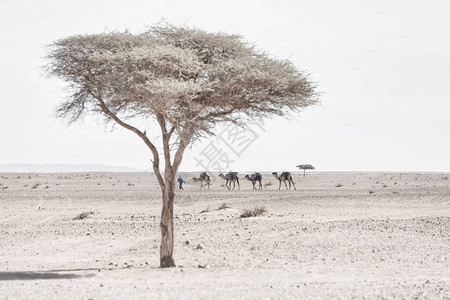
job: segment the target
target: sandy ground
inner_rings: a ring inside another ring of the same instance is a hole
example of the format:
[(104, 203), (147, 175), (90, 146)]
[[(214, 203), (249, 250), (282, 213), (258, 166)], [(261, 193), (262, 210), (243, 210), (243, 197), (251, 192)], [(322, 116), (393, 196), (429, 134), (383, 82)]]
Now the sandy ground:
[[(176, 268), (159, 269), (159, 232), (160, 194), (155, 177), (147, 173), (88, 173), (64, 174), (0, 174), (0, 299), (213, 299), (450, 299), (450, 174), (381, 173), (365, 174), (350, 173), (293, 175), (298, 190), (278, 190), (278, 183), (271, 174), (263, 174), (263, 183), (273, 183), (262, 191), (253, 191), (250, 182), (241, 178), (241, 190), (227, 191), (221, 178), (215, 178), (210, 191), (203, 191), (185, 174), (186, 190), (177, 192), (175, 212), (176, 223), (175, 254)], [(244, 209), (252, 209), (261, 205), (268, 211), (259, 217), (239, 218)], [(87, 219), (73, 220), (82, 212), (92, 212)], [(226, 202), (228, 209), (218, 209)]]

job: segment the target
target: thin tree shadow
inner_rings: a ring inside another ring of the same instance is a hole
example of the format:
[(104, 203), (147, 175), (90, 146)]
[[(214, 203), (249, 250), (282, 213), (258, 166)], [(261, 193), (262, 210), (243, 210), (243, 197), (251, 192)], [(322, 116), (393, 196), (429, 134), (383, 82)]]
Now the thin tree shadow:
[[(62, 269), (57, 269), (42, 271), (22, 271), (0, 272), (0, 281), (25, 280), (34, 280), (69, 279), (84, 278), (89, 277), (93, 277), (96, 275), (92, 273), (86, 274), (73, 274), (73, 272), (98, 271), (125, 270), (132, 268), (128, 267), (113, 267), (111, 268), (84, 268)], [(133, 267), (132, 269), (160, 269), (157, 267), (150, 267)]]
[[(51, 271), (41, 271), (37, 272), (33, 271), (14, 271), (10, 272), (0, 272), (0, 281), (26, 280), (40, 280), (63, 279), (73, 279), (87, 277), (93, 277), (95, 274), (88, 274), (82, 275), (67, 273), (59, 273)], [(69, 271), (71, 270), (66, 270)]]

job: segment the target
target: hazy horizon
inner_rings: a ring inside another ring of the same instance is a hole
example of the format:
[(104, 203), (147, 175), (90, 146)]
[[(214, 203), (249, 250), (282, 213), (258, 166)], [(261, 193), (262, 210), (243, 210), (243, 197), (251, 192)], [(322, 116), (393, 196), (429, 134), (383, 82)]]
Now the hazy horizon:
[[(108, 165), (96, 164), (75, 164), (53, 163), (32, 164), (24, 163), (10, 163), (6, 164), (0, 164), (0, 173), (75, 173), (84, 172), (129, 173), (153, 173), (153, 169), (139, 169), (127, 166)], [(312, 174), (318, 174), (339, 173), (343, 174), (348, 173), (428, 173), (438, 174), (443, 173), (450, 173), (450, 172), (423, 171), (419, 170), (413, 171), (394, 171), (372, 170), (368, 171), (362, 170), (345, 171), (319, 170), (307, 170), (305, 175)], [(259, 172), (263, 174), (270, 174), (273, 172), (280, 172), (287, 171), (298, 174), (303, 174), (303, 170), (296, 168), (295, 169), (277, 170), (249, 170), (237, 169), (233, 170), (243, 175), (255, 172)], [(187, 170), (181, 171), (178, 173), (199, 173), (205, 171), (201, 169), (196, 170)], [(221, 173), (220, 171), (207, 171), (213, 174)], [(229, 172), (224, 169), (223, 173)]]
[(42, 2), (1, 1), (0, 8), (5, 14), (1, 19), (0, 80), (4, 83), (0, 100), (0, 164), (15, 163), (29, 163), (98, 164), (149, 169), (152, 155), (140, 139), (124, 129), (104, 125), (99, 118), (89, 117), (83, 122), (68, 127), (66, 121), (53, 118), (55, 108), (66, 96), (62, 82), (42, 76), (46, 46), (59, 39), (73, 35), (101, 33), (110, 30), (141, 32), (148, 26), (164, 20), (175, 25), (185, 25), (210, 31), (240, 34), (248, 41), (278, 58), (291, 60), (295, 65), (309, 73), (321, 93), (321, 104), (307, 109), (289, 120), (278, 118), (267, 120), (252, 133), (246, 132), (249, 144), (229, 147), (230, 133), (220, 136), (225, 127), (217, 128), (217, 136), (195, 144), (185, 153), (180, 172), (203, 169), (200, 163), (208, 163), (202, 157), (210, 145), (215, 145), (228, 160), (220, 166), (220, 170), (284, 170), (295, 171), (298, 164), (312, 164), (319, 170), (342, 172), (450, 172), (450, 85), (450, 45), (449, 20), (446, 15), (450, 5), (444, 1), (383, 1), (364, 3), (354, 0), (336, 1), (232, 1), (211, 3), (203, 0), (157, 2), (138, 0), (131, 4), (114, 0), (63, 2), (49, 0)]

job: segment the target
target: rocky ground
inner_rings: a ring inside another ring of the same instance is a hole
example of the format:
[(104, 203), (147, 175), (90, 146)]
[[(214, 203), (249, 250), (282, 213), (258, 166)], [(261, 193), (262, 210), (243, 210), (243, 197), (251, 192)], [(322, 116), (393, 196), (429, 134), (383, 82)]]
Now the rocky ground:
[[(161, 196), (155, 177), (148, 173), (5, 174), (0, 176), (0, 299), (99, 299), (112, 298), (151, 299), (228, 299), (232, 298), (253, 299), (450, 299), (450, 175), (437, 173), (373, 173), (369, 174), (343, 173), (294, 174), (297, 190), (278, 190), (278, 181), (270, 174), (263, 174), (263, 184), (271, 184), (262, 191), (253, 191), (251, 183), (241, 175), (240, 190), (227, 191), (223, 180), (214, 175), (211, 190), (202, 191), (192, 180), (192, 174), (182, 174), (186, 181), (185, 190), (177, 192), (175, 204), (175, 268), (159, 269), (159, 220)], [(243, 210), (263, 207), (267, 212), (255, 217), (241, 218)]]

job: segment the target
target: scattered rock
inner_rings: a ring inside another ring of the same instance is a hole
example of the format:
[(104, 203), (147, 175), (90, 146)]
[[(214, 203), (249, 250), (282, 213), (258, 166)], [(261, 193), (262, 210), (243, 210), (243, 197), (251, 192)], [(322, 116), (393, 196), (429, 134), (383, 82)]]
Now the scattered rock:
[[(72, 219), (75, 220), (81, 220), (87, 218), (88, 218), (95, 213), (92, 211), (87, 211), (89, 212), (84, 212), (79, 214), (79, 215)], [(39, 208), (40, 210), (40, 207)]]
[(209, 269), (210, 269), (210, 265), (208, 264), (200, 265), (199, 263), (198, 268)]
[(196, 248), (197, 249), (204, 249), (203, 245), (202, 244), (198, 244)]

